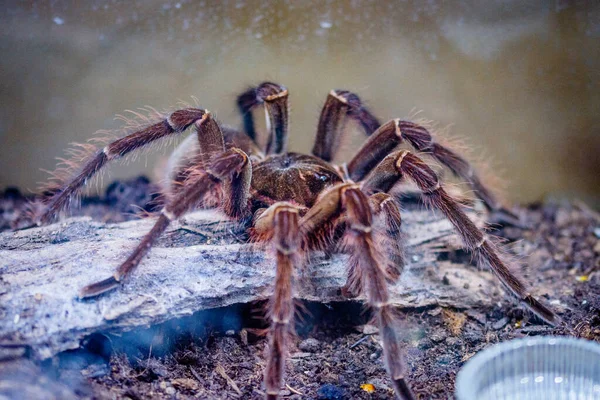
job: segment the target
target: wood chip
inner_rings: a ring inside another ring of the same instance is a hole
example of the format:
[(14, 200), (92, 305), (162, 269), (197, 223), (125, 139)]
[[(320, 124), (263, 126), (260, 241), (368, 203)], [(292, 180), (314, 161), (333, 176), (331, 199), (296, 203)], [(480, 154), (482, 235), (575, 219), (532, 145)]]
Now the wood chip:
[(233, 379), (230, 378), (227, 374), (224, 368), (221, 364), (217, 364), (216, 368), (215, 369), (218, 374), (226, 380), (228, 384), (237, 394), (241, 396), (242, 394), (241, 390), (239, 388)]
[(194, 391), (198, 390), (199, 386), (198, 382), (192, 379), (188, 378), (177, 378), (171, 380), (171, 384), (176, 387), (183, 389)]

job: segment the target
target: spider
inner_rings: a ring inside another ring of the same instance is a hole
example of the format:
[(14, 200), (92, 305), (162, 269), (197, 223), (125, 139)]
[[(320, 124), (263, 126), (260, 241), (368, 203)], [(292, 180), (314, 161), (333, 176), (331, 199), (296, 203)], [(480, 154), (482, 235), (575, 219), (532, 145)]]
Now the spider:
[[(53, 220), (87, 182), (109, 162), (118, 159), (159, 139), (179, 135), (191, 127), (195, 134), (182, 142), (170, 164), (172, 183), (167, 190), (165, 204), (153, 227), (111, 277), (84, 287), (79, 294), (81, 298), (94, 297), (120, 286), (138, 265), (170, 223), (199, 205), (219, 208), (228, 217), (245, 223), (253, 241), (271, 245), (276, 271), (275, 282), (267, 313), (270, 321), (267, 361), (264, 376), (266, 399), (277, 400), (283, 381), (285, 357), (294, 331), (294, 277), (311, 251), (339, 249), (350, 254), (347, 281), (343, 292), (349, 296), (364, 295), (379, 328), (385, 364), (397, 396), (402, 399), (415, 399), (409, 384), (393, 306), (389, 300), (388, 285), (399, 278), (403, 265), (400, 229), (401, 217), (397, 198), (389, 194), (394, 187), (408, 178), (419, 188), (426, 203), (443, 214), (453, 225), (467, 248), (475, 255), (479, 265), (490, 268), (509, 292), (545, 322), (554, 326), (559, 320), (554, 312), (531, 295), (523, 281), (514, 275), (493, 241), (470, 220), (457, 200), (448, 193), (433, 169), (414, 152), (396, 149), (400, 143), (407, 142), (418, 152), (426, 152), (467, 183), (490, 211), (502, 211), (503, 207), (463, 157), (435, 141), (427, 129), (413, 122), (396, 119), (381, 124), (355, 93), (343, 90), (332, 90), (327, 97), (321, 113), (312, 155), (287, 152), (288, 122), (288, 90), (283, 86), (269, 81), (242, 92), (237, 99), (237, 106), (243, 117), (244, 132), (221, 126), (207, 110), (196, 108), (181, 109), (137, 129), (90, 155), (74, 174), (56, 186), (34, 219), (40, 225)], [(349, 121), (357, 122), (369, 137), (348, 163), (335, 166), (332, 162)], [(264, 149), (258, 145), (253, 110), (262, 105), (266, 114), (268, 140)]]

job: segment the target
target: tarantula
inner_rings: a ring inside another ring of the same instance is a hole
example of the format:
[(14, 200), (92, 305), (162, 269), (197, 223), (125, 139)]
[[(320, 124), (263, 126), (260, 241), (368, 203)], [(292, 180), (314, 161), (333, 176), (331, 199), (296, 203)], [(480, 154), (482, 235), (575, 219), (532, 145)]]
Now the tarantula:
[[(334, 90), (329, 93), (321, 113), (312, 155), (287, 152), (288, 120), (288, 90), (280, 84), (265, 82), (240, 94), (236, 103), (243, 116), (244, 132), (221, 126), (207, 110), (195, 108), (177, 110), (158, 121), (152, 122), (109, 144), (89, 157), (72, 176), (55, 187), (35, 219), (38, 224), (48, 223), (66, 206), (88, 180), (109, 162), (160, 139), (181, 134), (190, 127), (195, 131), (194, 144), (187, 139), (176, 153), (176, 161), (171, 163), (173, 184), (169, 187), (165, 204), (154, 226), (111, 277), (82, 288), (80, 298), (94, 297), (117, 287), (131, 274), (169, 224), (198, 204), (217, 207), (229, 217), (246, 223), (253, 241), (272, 244), (277, 274), (268, 310), (270, 321), (269, 346), (264, 381), (267, 399), (277, 399), (283, 380), (284, 364), (295, 314), (293, 293), (294, 273), (305, 262), (308, 251), (335, 249), (338, 244), (350, 257), (345, 293), (352, 295), (364, 294), (378, 324), (386, 367), (397, 396), (404, 399), (414, 399), (406, 378), (407, 374), (387, 285), (396, 281), (402, 270), (400, 226), (401, 222), (398, 200), (388, 192), (407, 177), (416, 183), (428, 205), (442, 212), (455, 228), (480, 265), (489, 267), (507, 289), (540, 318), (550, 324), (556, 324), (559, 318), (547, 307), (530, 294), (525, 284), (512, 273), (494, 243), (468, 218), (460, 204), (444, 188), (434, 170), (417, 155), (405, 150), (395, 150), (400, 143), (407, 142), (418, 152), (426, 152), (468, 183), (490, 211), (501, 211), (503, 207), (481, 181), (466, 160), (450, 149), (437, 143), (426, 128), (412, 122), (394, 119), (382, 124), (362, 103), (358, 96), (346, 90)], [(331, 164), (345, 131), (346, 122), (356, 121), (369, 137), (348, 164), (337, 165)], [(252, 110), (263, 104), (267, 118), (268, 142), (264, 150), (257, 144)]]

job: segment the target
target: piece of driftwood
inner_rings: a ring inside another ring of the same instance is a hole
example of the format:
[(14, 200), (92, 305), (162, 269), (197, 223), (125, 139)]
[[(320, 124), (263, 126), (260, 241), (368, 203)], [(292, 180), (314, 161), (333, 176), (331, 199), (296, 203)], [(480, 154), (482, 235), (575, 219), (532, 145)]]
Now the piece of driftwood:
[[(117, 332), (150, 325), (192, 314), (196, 311), (264, 299), (270, 295), (275, 272), (270, 256), (256, 246), (246, 244), (240, 228), (211, 211), (197, 211), (172, 225), (129, 280), (120, 288), (97, 299), (82, 301), (77, 298), (78, 290), (87, 284), (108, 277), (151, 227), (153, 219), (138, 220), (115, 224), (105, 224), (86, 218), (73, 218), (49, 226), (0, 234), (0, 347), (16, 356), (26, 348), (35, 359), (45, 359), (65, 350), (79, 347), (81, 339), (94, 332)], [(438, 305), (465, 308), (489, 304), (500, 299), (499, 285), (490, 273), (478, 270), (472, 266), (438, 260), (439, 250), (447, 248), (459, 248), (460, 244), (450, 224), (440, 216), (426, 211), (410, 211), (403, 214), (403, 230), (407, 240), (407, 265), (400, 281), (391, 289), (393, 302), (400, 307), (424, 307)], [(340, 254), (327, 259), (322, 255), (314, 254), (311, 263), (299, 272), (297, 298), (325, 302), (344, 300), (339, 289), (345, 284), (346, 256)]]

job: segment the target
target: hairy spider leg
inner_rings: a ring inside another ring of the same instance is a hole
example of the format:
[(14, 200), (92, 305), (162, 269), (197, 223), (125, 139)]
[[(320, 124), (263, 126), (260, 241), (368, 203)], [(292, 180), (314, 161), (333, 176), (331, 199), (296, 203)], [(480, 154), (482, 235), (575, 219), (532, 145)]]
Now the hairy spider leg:
[(238, 109), (242, 115), (244, 126), (244, 130), (249, 137), (256, 141), (257, 137), (252, 110), (259, 105), (264, 104), (269, 135), (266, 150), (266, 154), (277, 154), (284, 153), (287, 149), (289, 115), (288, 100), (288, 91), (284, 86), (270, 82), (264, 82), (256, 87), (250, 88), (238, 96), (237, 101)]
[[(99, 151), (83, 164), (78, 173), (68, 181), (63, 183), (47, 201), (41, 214), (36, 217), (36, 222), (40, 225), (50, 222), (69, 202), (88, 181), (110, 161), (121, 158), (131, 152), (162, 138), (181, 133), (194, 123), (198, 131), (199, 139), (205, 160), (210, 159), (214, 154), (222, 151), (223, 145), (223, 139), (221, 134), (215, 130), (215, 123), (206, 110), (190, 108), (175, 111), (163, 120), (132, 133), (109, 144)], [(203, 132), (202, 137), (199, 132)]]
[(181, 191), (174, 195), (163, 209), (158, 219), (150, 232), (145, 235), (142, 240), (130, 255), (119, 267), (113, 276), (85, 287), (80, 292), (79, 298), (94, 297), (117, 287), (131, 274), (173, 220), (177, 219), (192, 208), (201, 199), (218, 185), (222, 188), (226, 200), (221, 206), (223, 211), (228, 215), (234, 218), (239, 219), (249, 214), (249, 191), (251, 175), (250, 162), (244, 152), (238, 149), (230, 149), (215, 157), (207, 171), (199, 169), (190, 174), (187, 179), (183, 182)]
[(394, 282), (398, 279), (402, 272), (405, 265), (404, 251), (403, 244), (404, 240), (401, 233), (401, 225), (402, 223), (400, 209), (393, 196), (386, 193), (375, 193), (369, 197), (374, 219), (381, 219), (380, 225), (385, 226), (385, 231), (381, 232), (378, 231), (374, 232), (378, 236), (377, 241), (385, 243), (385, 247), (389, 248), (387, 272)]
[(223, 189), (223, 197), (221, 207), (225, 214), (235, 219), (240, 220), (250, 216), (251, 210), (249, 202), (250, 200), (250, 191), (252, 176), (252, 166), (247, 154), (239, 148), (231, 148), (215, 158), (208, 170), (210, 174), (220, 179)]
[(559, 318), (553, 311), (530, 294), (529, 290), (525, 283), (512, 272), (508, 264), (501, 255), (497, 247), (466, 215), (457, 201), (446, 192), (437, 175), (422, 159), (408, 151), (402, 150), (390, 154), (382, 160), (379, 164), (366, 178), (361, 185), (363, 190), (369, 194), (381, 191), (386, 193), (395, 185), (403, 180), (405, 176), (413, 180), (422, 192), (425, 202), (441, 212), (450, 221), (460, 236), (466, 248), (474, 254), (479, 265), (487, 267), (494, 273), (509, 292), (519, 299), (524, 305), (545, 322), (553, 326), (560, 322)]
[[(397, 324), (394, 312), (394, 308), (389, 299), (388, 281), (395, 279), (389, 276), (383, 250), (377, 245), (373, 235), (372, 214), (368, 198), (357, 186), (351, 186), (342, 192), (342, 206), (347, 217), (346, 246), (351, 255), (350, 266), (351, 273), (361, 277), (357, 280), (362, 281), (362, 292), (366, 295), (368, 304), (374, 311), (378, 325), (380, 337), (383, 345), (385, 364), (392, 381), (397, 397), (406, 400), (415, 398), (407, 382), (407, 369), (401, 343), (397, 333)], [(349, 274), (349, 281), (356, 278)]]
[(268, 307), (268, 317), (270, 318), (269, 343), (266, 368), (264, 372), (264, 380), (267, 400), (277, 400), (283, 381), (285, 362), (290, 341), (294, 328), (294, 315), (293, 280), (294, 270), (299, 266), (301, 259), (299, 220), (299, 209), (289, 203), (279, 202), (271, 206), (258, 217), (255, 225), (259, 228), (261, 237), (269, 236), (275, 253), (276, 265), (276, 274), (274, 288)]
[(410, 143), (414, 149), (420, 152), (426, 152), (452, 171), (455, 175), (467, 182), (484, 204), (488, 210), (505, 213), (512, 217), (516, 218), (510, 211), (506, 210), (491, 191), (484, 185), (471, 165), (462, 157), (450, 149), (436, 142), (429, 131), (424, 127), (409, 121), (405, 121), (398, 119), (393, 119), (380, 126), (378, 130), (370, 136), (347, 165), (349, 175), (352, 180), (357, 181), (362, 179), (386, 156), (404, 141)]
[(312, 150), (312, 154), (328, 162), (332, 161), (340, 147), (339, 145), (344, 135), (348, 120), (353, 120), (359, 123), (367, 135), (372, 134), (381, 124), (374, 115), (363, 105), (359, 97), (355, 94), (345, 90), (332, 90), (328, 95), (322, 109), (317, 129), (317, 133), (314, 145)]
[(126, 277), (130, 275), (139, 264), (143, 258), (150, 250), (158, 238), (161, 236), (172, 221), (180, 217), (184, 212), (213, 187), (216, 183), (213, 177), (207, 174), (197, 174), (192, 178), (193, 182), (188, 181), (184, 190), (177, 195), (171, 202), (164, 207), (153, 227), (143, 238), (133, 251), (112, 276), (101, 281), (93, 283), (81, 289), (79, 293), (79, 298), (81, 299), (94, 297), (114, 289), (118, 287)]
[[(393, 283), (397, 282), (403, 271), (405, 265), (404, 250), (404, 238), (401, 232), (401, 216), (399, 207), (394, 197), (386, 193), (380, 192), (370, 195), (369, 201), (373, 218), (372, 226), (374, 227), (372, 233), (374, 240), (378, 244), (379, 248), (386, 252), (385, 256), (382, 260), (386, 267), (386, 275), (388, 282)], [(350, 268), (349, 275), (353, 278), (348, 280), (342, 290), (344, 296), (350, 298), (357, 297), (362, 291), (363, 284), (360, 279), (360, 275), (356, 274)]]
[[(395, 280), (399, 276), (391, 276), (388, 270), (389, 261), (385, 252), (381, 247), (381, 242), (377, 243), (373, 221), (372, 203), (358, 185), (351, 183), (342, 183), (333, 187), (322, 194), (319, 201), (304, 215), (299, 224), (304, 236), (316, 231), (328, 221), (339, 216), (345, 217), (346, 227), (343, 240), (345, 249), (350, 255), (350, 263), (347, 287), (355, 288), (356, 294), (365, 293), (369, 307), (373, 310), (380, 332), (384, 353), (384, 360), (398, 398), (406, 400), (415, 398), (407, 382), (407, 370), (402, 346), (397, 333), (397, 324), (393, 306), (390, 301), (387, 283)], [(394, 216), (395, 222), (400, 222)]]

